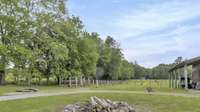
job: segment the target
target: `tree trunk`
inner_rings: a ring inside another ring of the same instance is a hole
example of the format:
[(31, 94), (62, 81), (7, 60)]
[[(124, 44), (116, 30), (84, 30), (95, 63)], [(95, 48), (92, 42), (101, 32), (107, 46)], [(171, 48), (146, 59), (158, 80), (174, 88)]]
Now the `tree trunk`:
[(31, 86), (31, 76), (27, 76), (27, 86)]
[(41, 85), (41, 80), (42, 80), (40, 76), (38, 79), (38, 85)]
[(49, 85), (49, 77), (47, 75), (46, 80), (47, 85)]
[(57, 85), (59, 85), (60, 87), (62, 80), (61, 76), (57, 76)]
[(19, 85), (20, 85), (20, 78), (18, 73), (17, 76), (17, 80), (16, 84)]
[(6, 70), (5, 66), (6, 66), (5, 60), (5, 56), (2, 56), (1, 63), (2, 61), (2, 65), (0, 69), (0, 85), (4, 85), (5, 83), (5, 68)]
[(0, 72), (0, 85), (4, 85), (5, 83), (5, 71), (3, 70), (1, 71)]

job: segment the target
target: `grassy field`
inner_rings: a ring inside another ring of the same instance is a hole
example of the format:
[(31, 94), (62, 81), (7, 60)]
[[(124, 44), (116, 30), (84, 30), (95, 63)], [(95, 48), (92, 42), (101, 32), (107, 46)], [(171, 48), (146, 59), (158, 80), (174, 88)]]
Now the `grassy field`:
[[(0, 86), (0, 96), (6, 94), (6, 93), (15, 92), (16, 90), (17, 89), (28, 88), (30, 87), (24, 86), (20, 86), (10, 85), (6, 85), (4, 86)], [(61, 91), (67, 88), (63, 87), (55, 86), (34, 86), (32, 87), (37, 88), (41, 91), (57, 91), (57, 90)]]
[[(85, 88), (93, 90), (121, 90), (138, 91), (144, 91), (147, 87), (151, 87), (155, 90), (153, 91), (170, 92), (188, 92), (183, 89), (170, 89), (169, 87), (168, 80), (130, 80), (132, 81), (128, 81), (121, 83), (123, 84), (107, 85), (99, 85), (98, 89), (95, 84), (95, 86), (93, 86), (85, 87)], [(68, 88), (65, 86), (31, 86), (38, 89), (39, 89), (40, 92), (51, 92), (64, 91), (68, 91), (76, 89), (81, 89), (79, 88), (71, 88), (73, 89)], [(28, 88), (25, 86), (19, 86), (11, 85), (7, 85), (5, 86), (0, 86), (0, 96), (7, 93), (11, 92), (15, 92), (17, 88), (18, 89), (23, 88)]]
[(92, 87), (92, 89), (96, 89), (111, 90), (123, 90), (138, 91), (144, 91), (147, 87), (151, 87), (155, 90), (153, 91), (166, 92), (175, 92), (184, 93), (188, 91), (185, 90), (180, 88), (175, 89), (169, 88), (169, 85), (168, 80), (130, 80), (132, 81), (127, 81), (121, 84), (113, 85), (102, 85), (97, 88), (96, 87)]
[(101, 93), (95, 94), (89, 94), (83, 93), (85, 94), (67, 95), (57, 96), (45, 97), (33, 98), (22, 100), (6, 101), (0, 102), (0, 107), (4, 107), (0, 109), (0, 112), (51, 112), (61, 112), (64, 106), (70, 103), (80, 102), (83, 101), (87, 100), (90, 96), (97, 96), (101, 98), (108, 98), (113, 100), (117, 100), (126, 101), (132, 105), (134, 105), (145, 111), (141, 111), (141, 112), (145, 112), (146, 110), (150, 110), (153, 112), (199, 112), (200, 103), (200, 99), (191, 98), (187, 98), (171, 96), (160, 96), (148, 95), (128, 94), (109, 94), (111, 93), (103, 94), (99, 94)]
[(85, 89), (83, 88), (69, 88), (65, 86), (30, 86), (32, 87), (28, 86), (19, 86), (11, 85), (8, 85), (4, 86), (0, 86), (0, 96), (5, 95), (8, 93), (12, 93), (16, 92), (17, 89), (30, 88), (36, 88), (40, 91), (38, 92), (43, 92), (47, 93), (52, 92), (62, 92), (76, 90)]
[[(55, 112), (61, 112), (65, 105), (72, 103), (80, 102), (88, 100), (90, 96), (97, 96), (101, 98), (108, 98), (114, 100), (126, 101), (127, 102), (132, 105), (138, 109), (140, 109), (136, 112), (149, 112), (148, 109), (151, 112), (200, 112), (199, 108), (200, 106), (200, 98), (193, 98), (173, 96), (167, 96), (143, 94), (121, 93), (81, 93), (82, 94), (63, 95), (57, 96), (41, 97), (25, 99), (21, 100), (3, 101), (0, 102), (0, 107), (4, 108), (0, 108), (0, 112)], [(155, 81), (146, 81), (142, 80), (144, 81), (129, 81), (122, 84), (114, 85), (102, 85), (97, 88), (93, 86), (85, 88), (85, 89), (96, 90), (117, 90), (124, 91), (122, 90), (131, 91), (144, 91), (146, 87), (150, 87), (151, 86), (156, 91), (170, 93), (172, 92), (177, 93), (187, 93), (187, 91), (180, 89), (169, 89), (167, 83), (168, 82), (163, 80)], [(59, 92), (77, 90), (79, 89), (70, 89), (65, 87), (49, 86), (43, 86), (41, 87), (37, 87), (39, 88), (41, 92)], [(0, 87), (0, 93), (2, 94), (6, 92), (10, 92), (15, 91), (16, 88), (21, 88), (17, 86), (3, 86), (5, 87)]]

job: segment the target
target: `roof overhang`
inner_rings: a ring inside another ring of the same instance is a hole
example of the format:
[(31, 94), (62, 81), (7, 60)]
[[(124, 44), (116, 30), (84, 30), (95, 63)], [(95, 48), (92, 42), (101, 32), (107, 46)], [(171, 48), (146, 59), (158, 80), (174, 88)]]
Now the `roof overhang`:
[(193, 59), (186, 60), (176, 65), (168, 71), (171, 72), (177, 69), (182, 68), (186, 65), (188, 66), (189, 65), (195, 65), (200, 64), (200, 55), (199, 57), (191, 58)]

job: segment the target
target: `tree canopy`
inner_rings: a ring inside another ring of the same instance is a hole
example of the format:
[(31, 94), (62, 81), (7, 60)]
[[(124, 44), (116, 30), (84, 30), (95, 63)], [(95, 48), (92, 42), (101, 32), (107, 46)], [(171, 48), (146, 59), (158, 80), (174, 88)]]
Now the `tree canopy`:
[[(83, 23), (78, 16), (70, 15), (68, 14), (68, 10), (65, 4), (66, 0), (0, 0), (0, 84), (5, 83), (5, 78), (9, 71), (14, 75), (15, 84), (23, 80), (29, 85), (33, 79), (40, 81), (42, 78), (46, 78), (47, 84), (51, 78), (55, 79), (59, 85), (62, 79), (66, 79), (70, 77), (79, 77), (103, 79), (124, 80), (135, 78), (160, 78), (164, 79), (168, 77), (168, 71), (174, 64), (161, 64), (151, 69), (140, 66), (137, 62), (133, 63), (125, 59), (119, 44), (113, 37), (107, 36), (104, 41), (97, 32), (87, 32), (84, 27)], [(174, 63), (179, 63), (182, 59), (180, 56)]]
[(93, 32), (91, 33), (85, 31), (84, 26), (79, 17), (74, 16), (70, 16), (64, 0), (0, 0), (0, 57), (1, 67), (0, 82), (2, 85), (5, 81), (5, 75), (11, 71), (17, 82), (24, 78), (28, 85), (33, 78), (38, 78), (40, 81), (42, 77), (46, 78), (48, 83), (50, 78), (55, 78), (59, 84), (61, 79), (73, 76), (81, 77), (96, 78), (97, 72), (98, 72), (97, 68), (101, 68), (103, 74), (97, 78), (106, 79), (129, 79), (134, 77), (134, 68), (133, 64), (127, 61), (124, 57), (118, 42), (113, 37), (109, 36), (103, 41), (98, 34)]

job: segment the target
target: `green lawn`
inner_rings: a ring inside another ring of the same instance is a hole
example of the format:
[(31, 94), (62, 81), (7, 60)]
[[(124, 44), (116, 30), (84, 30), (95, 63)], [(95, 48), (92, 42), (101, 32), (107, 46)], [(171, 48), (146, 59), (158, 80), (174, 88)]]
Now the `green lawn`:
[[(68, 88), (63, 86), (59, 87), (61, 86), (31, 86), (31, 87), (39, 89), (40, 92), (51, 92), (62, 91), (71, 90), (71, 88)], [(16, 90), (16, 89), (31, 88), (27, 86), (20, 86), (10, 85), (6, 85), (4, 86), (0, 86), (0, 96), (6, 94), (6, 93), (15, 92)]]
[[(152, 87), (155, 91), (168, 92), (188, 92), (183, 89), (170, 89), (168, 86), (168, 80), (156, 80), (158, 81), (152, 80), (130, 80), (132, 81), (128, 81), (121, 83), (123, 84), (109, 85), (101, 85), (97, 88), (94, 86), (86, 87), (86, 88), (94, 90), (95, 89), (102, 90), (122, 90), (139, 91), (143, 91), (147, 88), (145, 87)], [(51, 92), (66, 91), (73, 90), (76, 88), (71, 89), (65, 86), (60, 86), (62, 87), (56, 86), (33, 86), (31, 87), (38, 88), (40, 92)], [(12, 85), (8, 85), (6, 86), (0, 86), (0, 95), (2, 95), (11, 92), (15, 92), (16, 90), (17, 89), (22, 88), (26, 88), (26, 86), (18, 86)], [(77, 88), (75, 89), (79, 89), (81, 88)]]
[[(130, 104), (133, 105), (138, 108), (145, 111), (137, 111), (140, 112), (146, 112), (146, 110), (151, 110), (151, 112), (200, 112), (199, 110), (200, 104), (200, 98), (191, 98), (185, 97), (169, 96), (151, 95), (124, 93), (123, 94), (117, 93), (114, 94), (110, 93), (81, 93), (83, 94), (65, 95), (58, 96), (42, 97), (25, 99), (21, 100), (3, 101), (0, 102), (0, 112), (61, 112), (65, 105), (72, 103), (81, 102), (89, 99), (90, 96), (97, 96), (101, 98), (108, 98), (113, 100), (117, 100), (126, 101)], [(152, 87), (156, 91), (163, 92), (186, 93), (188, 92), (182, 89), (169, 89), (168, 86), (168, 81), (166, 80), (152, 81), (154, 80), (148, 81), (142, 81), (136, 80), (138, 81), (129, 81), (122, 83), (124, 84), (110, 85), (102, 85), (97, 88), (93, 86), (81, 89), (102, 90), (113, 90), (140, 91), (144, 91), (146, 87)], [(59, 92), (76, 90), (80, 90), (81, 88), (73, 89), (65, 88), (67, 87), (49, 86), (42, 86), (38, 87), (40, 91), (41, 92)], [(4, 94), (8, 92), (13, 92), (18, 88), (22, 88), (24, 87), (13, 86), (10, 85), (6, 86), (0, 86), (0, 94)]]
[(166, 92), (173, 92), (186, 93), (187, 91), (183, 89), (179, 88), (180, 89), (173, 89), (169, 88), (169, 85), (168, 80), (129, 80), (131, 81), (127, 81), (121, 84), (113, 85), (102, 85), (97, 88), (93, 86), (93, 87), (90, 88), (93, 89), (98, 89), (102, 90), (100, 89), (107, 90), (123, 90), (138, 91), (145, 91), (147, 87), (151, 87), (155, 90), (153, 91)]
[(0, 86), (0, 95), (2, 95), (6, 93), (13, 92), (16, 90), (17, 86), (11, 85), (7, 85), (5, 86)]
[(199, 112), (200, 103), (200, 99), (193, 98), (189, 98), (170, 96), (160, 96), (148, 95), (128, 94), (110, 94), (112, 93), (102, 94), (98, 93), (92, 94), (82, 93), (84, 94), (68, 95), (57, 96), (45, 97), (33, 98), (22, 100), (6, 101), (0, 102), (0, 107), (4, 107), (0, 109), (0, 112), (62, 112), (61, 110), (63, 109), (66, 104), (72, 103), (79, 102), (87, 100), (90, 96), (97, 96), (101, 98), (108, 98), (113, 100), (117, 100), (126, 101), (130, 104), (138, 106), (142, 108), (145, 108), (152, 111), (153, 112)]

